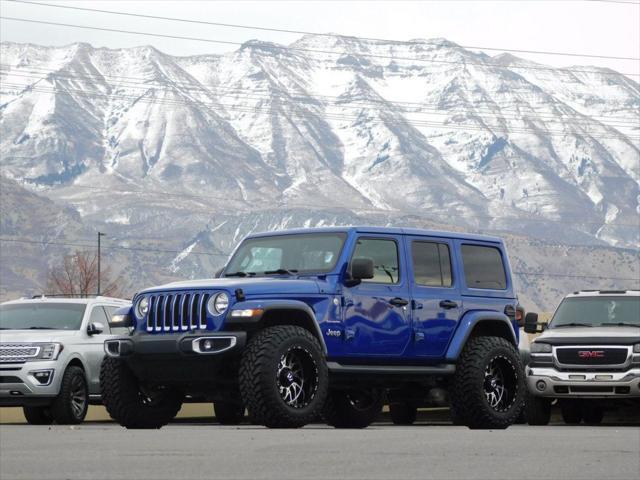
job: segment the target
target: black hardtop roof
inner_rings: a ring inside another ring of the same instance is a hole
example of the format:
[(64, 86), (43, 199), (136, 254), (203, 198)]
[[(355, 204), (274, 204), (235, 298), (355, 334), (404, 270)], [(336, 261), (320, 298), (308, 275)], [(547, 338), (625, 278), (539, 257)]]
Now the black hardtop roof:
[(450, 238), (474, 241), (480, 241), (500, 244), (504, 243), (502, 239), (498, 237), (476, 234), (470, 234), (458, 232), (451, 232), (412, 228), (388, 227), (364, 226), (338, 226), (334, 227), (320, 227), (291, 229), (274, 231), (257, 233), (248, 235), (247, 238), (267, 236), (276, 234), (280, 235), (297, 234), (324, 233), (340, 232), (345, 233), (351, 232), (377, 234), (398, 234), (434, 237)]

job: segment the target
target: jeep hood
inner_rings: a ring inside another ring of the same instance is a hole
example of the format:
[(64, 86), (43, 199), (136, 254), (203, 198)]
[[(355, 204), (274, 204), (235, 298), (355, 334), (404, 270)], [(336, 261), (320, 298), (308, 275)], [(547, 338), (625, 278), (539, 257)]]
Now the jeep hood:
[(618, 343), (625, 344), (640, 343), (640, 327), (603, 326), (601, 327), (578, 327), (552, 328), (544, 331), (535, 341), (542, 343), (561, 344), (565, 343), (574, 344), (582, 343), (587, 345), (592, 344), (611, 344)]
[(269, 294), (316, 294), (320, 293), (320, 288), (317, 279), (301, 278), (295, 278), (275, 276), (274, 277), (236, 278), (218, 278), (184, 281), (169, 283), (164, 285), (146, 289), (139, 293), (146, 293), (187, 290), (210, 289), (214, 290), (218, 289), (222, 289), (233, 292), (237, 289), (242, 289), (246, 296)]

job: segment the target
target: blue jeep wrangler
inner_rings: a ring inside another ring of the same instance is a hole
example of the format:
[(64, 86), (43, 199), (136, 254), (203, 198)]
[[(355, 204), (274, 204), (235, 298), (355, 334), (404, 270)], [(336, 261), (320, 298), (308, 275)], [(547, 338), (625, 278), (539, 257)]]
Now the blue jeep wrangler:
[(516, 299), (504, 244), (500, 238), (399, 228), (345, 227), (295, 230), (252, 235), (243, 240), (215, 279), (178, 282), (142, 291), (135, 296), (131, 310), (114, 317), (114, 325), (129, 326), (131, 335), (105, 341), (106, 357), (101, 370), (102, 397), (110, 416), (128, 428), (159, 428), (174, 417), (185, 401), (211, 401), (222, 424), (238, 422), (247, 408), (251, 421), (271, 427), (299, 427), (321, 418), (334, 427), (362, 428), (370, 424), (380, 412), (385, 398), (389, 402), (395, 423), (412, 423), (418, 406), (435, 395), (450, 403), (457, 421), (472, 428), (506, 428), (516, 420), (524, 403), (523, 367), (517, 349)]

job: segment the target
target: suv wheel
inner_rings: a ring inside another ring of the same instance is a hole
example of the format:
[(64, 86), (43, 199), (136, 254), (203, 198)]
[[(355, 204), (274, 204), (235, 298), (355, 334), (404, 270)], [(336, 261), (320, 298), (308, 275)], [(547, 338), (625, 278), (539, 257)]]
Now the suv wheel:
[(575, 425), (579, 424), (582, 420), (582, 406), (580, 401), (576, 400), (561, 400), (560, 405), (561, 413), (563, 420), (566, 424)]
[(102, 391), (102, 400), (111, 417), (123, 426), (130, 429), (158, 429), (165, 425), (176, 416), (182, 405), (183, 395), (176, 390), (163, 388), (148, 388), (141, 384), (124, 361), (116, 358), (107, 357), (102, 361), (100, 376), (100, 383)]
[(83, 369), (77, 366), (69, 366), (64, 373), (61, 383), (60, 392), (51, 405), (51, 415), (57, 424), (80, 424), (84, 419), (88, 410), (89, 400), (89, 396), (87, 383)]
[(338, 390), (334, 390), (329, 393), (323, 413), (323, 416), (328, 425), (334, 426), (336, 428), (365, 428), (375, 421), (382, 411), (383, 401), (381, 392), (377, 390), (352, 390), (348, 391)]
[(318, 340), (306, 329), (296, 326), (285, 325), (271, 327), (257, 333), (249, 342), (241, 358), (239, 382), (242, 399), (248, 410), (253, 421), (272, 428), (298, 428), (312, 422), (319, 414), (326, 399), (328, 387), (328, 369)]
[(551, 415), (551, 401), (545, 398), (531, 395), (526, 396), (525, 410), (524, 408), (526, 420), (529, 425), (548, 425)]
[(50, 412), (49, 407), (28, 407), (24, 406), (23, 411), (24, 415), (28, 423), (32, 425), (49, 425), (53, 422), (53, 418)]
[(237, 425), (241, 423), (244, 418), (245, 408), (241, 403), (223, 402), (214, 402), (214, 411), (217, 421), (222, 425)]
[(469, 340), (459, 358), (451, 392), (451, 400), (455, 411), (467, 426), (473, 429), (504, 429), (516, 421), (522, 409), (525, 391), (521, 359), (515, 347), (507, 340), (499, 337), (479, 336)]
[(400, 403), (392, 403), (389, 405), (391, 420), (396, 425), (412, 425), (416, 421), (417, 415), (417, 408), (405, 402)]

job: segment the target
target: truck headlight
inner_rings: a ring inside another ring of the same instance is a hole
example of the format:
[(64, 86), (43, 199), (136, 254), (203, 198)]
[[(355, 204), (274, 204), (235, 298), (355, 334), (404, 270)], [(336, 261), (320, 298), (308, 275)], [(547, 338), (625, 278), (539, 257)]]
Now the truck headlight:
[(550, 353), (552, 352), (552, 348), (551, 344), (543, 343), (533, 342), (530, 347), (530, 352), (533, 353)]
[(34, 359), (43, 360), (57, 360), (60, 353), (64, 348), (62, 344), (58, 343), (46, 343), (44, 344), (39, 344), (40, 350), (38, 354)]
[(137, 303), (135, 309), (134, 309), (136, 316), (138, 319), (142, 319), (145, 317), (149, 310), (149, 301), (147, 297), (142, 297)]
[(207, 308), (210, 314), (215, 315), (219, 315), (225, 312), (229, 306), (229, 298), (227, 294), (222, 292), (210, 298), (207, 304)]
[(640, 343), (633, 345), (633, 353), (640, 353)]

